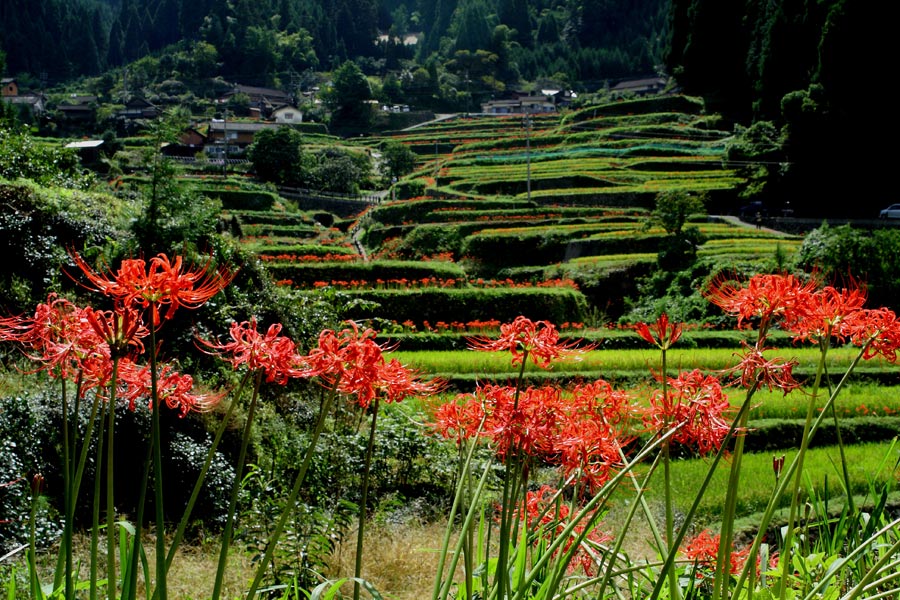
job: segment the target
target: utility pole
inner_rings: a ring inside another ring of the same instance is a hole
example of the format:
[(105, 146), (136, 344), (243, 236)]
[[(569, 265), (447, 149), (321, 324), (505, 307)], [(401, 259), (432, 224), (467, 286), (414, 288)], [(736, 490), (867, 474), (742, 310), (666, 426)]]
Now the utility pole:
[(527, 200), (531, 202), (531, 182), (530, 149), (530, 136), (532, 124), (532, 120), (530, 115), (527, 112), (523, 120), (523, 125), (525, 129), (526, 139), (526, 170), (527, 192)]
[(227, 112), (228, 114), (227, 105), (223, 112), (223, 154), (222, 158), (223, 162), (223, 178), (227, 178), (227, 169), (228, 147), (227, 124)]

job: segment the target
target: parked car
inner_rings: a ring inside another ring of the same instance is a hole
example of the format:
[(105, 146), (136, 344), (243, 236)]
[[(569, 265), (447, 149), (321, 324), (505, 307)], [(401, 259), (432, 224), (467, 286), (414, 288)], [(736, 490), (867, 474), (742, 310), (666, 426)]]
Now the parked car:
[(880, 211), (879, 218), (886, 219), (900, 219), (900, 204), (893, 204)]

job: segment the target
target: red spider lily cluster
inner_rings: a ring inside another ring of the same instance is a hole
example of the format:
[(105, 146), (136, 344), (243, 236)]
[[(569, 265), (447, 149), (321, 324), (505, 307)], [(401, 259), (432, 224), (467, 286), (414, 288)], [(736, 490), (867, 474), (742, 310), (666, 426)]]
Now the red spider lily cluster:
[(732, 411), (719, 379), (695, 369), (689, 372), (682, 372), (676, 377), (668, 378), (666, 387), (662, 390), (655, 390), (650, 396), (650, 406), (644, 415), (644, 424), (649, 431), (663, 434), (674, 428), (675, 432), (671, 440), (686, 446), (695, 448), (698, 453), (705, 454), (718, 450), (728, 432), (730, 425), (727, 415)]
[(279, 254), (275, 255), (269, 254), (261, 254), (260, 259), (265, 262), (294, 263), (292, 262), (309, 263), (334, 262), (352, 262), (357, 260), (361, 257), (351, 254), (340, 254), (328, 253), (324, 255), (315, 255)]
[(470, 338), (470, 347), (475, 350), (495, 352), (499, 351), (512, 353), (512, 365), (521, 364), (525, 357), (530, 357), (535, 365), (548, 370), (553, 360), (585, 351), (590, 348), (576, 349), (577, 342), (561, 342), (556, 327), (548, 321), (533, 321), (523, 316), (519, 316), (511, 323), (501, 325), (499, 338), (476, 337)]
[[(18, 342), (37, 367), (53, 376), (77, 381), (80, 395), (93, 388), (106, 398), (111, 397), (110, 385), (116, 385), (116, 396), (125, 399), (132, 410), (139, 399), (146, 399), (153, 408), (152, 374), (149, 368), (138, 364), (136, 360), (144, 351), (143, 341), (150, 333), (143, 321), (143, 311), (149, 311), (154, 329), (160, 328), (163, 319), (170, 319), (178, 308), (198, 308), (223, 288), (234, 276), (224, 270), (214, 271), (208, 268), (186, 268), (180, 256), (173, 261), (161, 254), (147, 262), (141, 259), (125, 260), (117, 271), (102, 274), (89, 266), (79, 254), (73, 254), (73, 260), (94, 288), (113, 299), (115, 307), (111, 312), (80, 306), (51, 294), (46, 303), (39, 304), (33, 317), (12, 317), (0, 319), (0, 340)], [(183, 416), (191, 411), (210, 409), (222, 396), (193, 393), (193, 378), (177, 373), (172, 365), (163, 365), (159, 372), (156, 401), (176, 410)]]
[(438, 381), (422, 381), (416, 372), (407, 368), (394, 359), (386, 360), (384, 354), (386, 349), (375, 342), (375, 331), (371, 329), (360, 330), (354, 322), (348, 322), (348, 326), (339, 332), (324, 330), (320, 333), (317, 346), (305, 355), (298, 353), (294, 342), (280, 334), (281, 326), (273, 323), (264, 334), (258, 331), (256, 320), (232, 324), (230, 332), (231, 341), (225, 342), (199, 341), (209, 353), (218, 355), (235, 368), (246, 366), (247, 370), (265, 373), (267, 381), (283, 384), (290, 379), (316, 377), (339, 393), (355, 397), (359, 406), (366, 407), (377, 397), (383, 397), (386, 402), (396, 402), (413, 395), (425, 396), (437, 392), (441, 386)]
[[(313, 282), (312, 287), (317, 288), (332, 287), (344, 289), (370, 289), (374, 288), (391, 289), (442, 288), (466, 288), (470, 287), (487, 288), (563, 288), (578, 289), (576, 283), (570, 279), (552, 279), (539, 282), (517, 282), (510, 279), (500, 280), (468, 279), (424, 277), (419, 279), (397, 278), (383, 279), (379, 278), (373, 281), (363, 279), (346, 281), (342, 280), (319, 281)], [(284, 279), (282, 285), (294, 285), (292, 280)], [(303, 288), (308, 286), (298, 284), (297, 287)]]
[[(561, 499), (559, 490), (550, 486), (544, 485), (537, 490), (527, 492), (523, 507), (519, 512), (520, 520), (524, 521), (529, 530), (538, 533), (532, 541), (533, 546), (551, 542), (563, 534), (566, 528), (574, 518), (570, 506)], [(568, 566), (569, 572), (573, 572), (580, 568), (589, 577), (595, 573), (600, 546), (610, 541), (613, 537), (588, 524), (589, 516), (586, 515), (571, 531), (569, 538), (554, 554), (567, 553), (576, 539), (587, 531), (584, 539), (580, 544)]]
[[(711, 530), (704, 530), (684, 543), (682, 551), (685, 557), (696, 565), (695, 572), (696, 579), (711, 580), (714, 575), (720, 544), (720, 536), (712, 534)], [(749, 555), (750, 547), (737, 550), (733, 550), (730, 554), (729, 572), (736, 575), (742, 571)]]
[(865, 309), (866, 293), (853, 279), (845, 289), (829, 285), (820, 287), (814, 280), (804, 282), (791, 275), (760, 274), (752, 277), (745, 284), (723, 277), (716, 279), (705, 291), (706, 298), (737, 318), (739, 326), (755, 323), (759, 330), (759, 338), (754, 346), (746, 346), (739, 363), (732, 371), (736, 380), (743, 386), (757, 385), (780, 389), (787, 392), (799, 386), (792, 373), (795, 362), (764, 358), (765, 340), (772, 327), (778, 326), (790, 333), (796, 341), (809, 341), (820, 345), (835, 340), (841, 343), (849, 342), (864, 348), (863, 360), (880, 356), (892, 363), (896, 362), (900, 341), (900, 324), (895, 313), (885, 308)]
[[(118, 270), (95, 271), (80, 255), (72, 257), (93, 288), (114, 299), (113, 311), (101, 311), (52, 295), (29, 317), (0, 318), (0, 341), (17, 342), (39, 371), (78, 382), (80, 395), (94, 389), (108, 399), (115, 374), (116, 395), (132, 408), (144, 397), (153, 407), (151, 367), (136, 362), (145, 349), (143, 341), (152, 333), (144, 324), (143, 311), (149, 311), (154, 332), (180, 308), (198, 309), (230, 282), (234, 275), (223, 269), (185, 267), (181, 256), (171, 260), (162, 253), (147, 262), (141, 259), (124, 260)], [(273, 324), (263, 333), (258, 331), (256, 319), (231, 325), (229, 341), (223, 343), (200, 340), (201, 347), (237, 368), (263, 373), (268, 382), (283, 384), (292, 378), (318, 377), (341, 393), (351, 395), (365, 408), (377, 396), (393, 403), (411, 395), (427, 395), (438, 390), (439, 383), (422, 381), (415, 372), (384, 356), (385, 348), (374, 342), (375, 332), (369, 328), (361, 332), (354, 322), (341, 332), (322, 331), (318, 346), (307, 355), (299, 354), (293, 341), (281, 334), (281, 325)], [(195, 394), (192, 376), (178, 373), (172, 364), (157, 366), (157, 405), (177, 409), (182, 416), (192, 411), (208, 410), (221, 400), (222, 394)]]

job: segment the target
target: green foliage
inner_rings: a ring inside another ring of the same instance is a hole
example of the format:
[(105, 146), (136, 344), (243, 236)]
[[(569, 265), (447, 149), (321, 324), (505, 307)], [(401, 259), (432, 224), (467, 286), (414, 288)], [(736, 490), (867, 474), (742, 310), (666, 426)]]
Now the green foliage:
[(372, 90), (368, 81), (358, 65), (351, 61), (346, 61), (333, 72), (332, 87), (324, 94), (326, 103), (332, 112), (332, 122), (339, 126), (353, 129), (365, 127), (370, 121), (372, 117), (372, 110), (367, 101), (373, 98)]
[(230, 210), (238, 210), (261, 211), (271, 210), (278, 200), (277, 194), (268, 191), (234, 190), (201, 187), (196, 189), (197, 192), (203, 195), (220, 201), (223, 209)]
[(431, 262), (407, 261), (373, 261), (369, 262), (344, 262), (337, 264), (272, 262), (266, 267), (276, 280), (289, 279), (296, 285), (311, 285), (317, 282), (345, 281), (346, 282), (363, 280), (373, 284), (378, 280), (388, 281), (393, 280), (416, 281), (429, 278), (465, 280), (465, 273), (458, 264), (437, 261)]
[(808, 271), (817, 270), (828, 281), (841, 281), (852, 277), (864, 283), (868, 290), (870, 303), (895, 309), (900, 308), (897, 299), (900, 292), (900, 267), (896, 259), (900, 249), (900, 231), (890, 228), (868, 230), (855, 228), (848, 225), (833, 227), (826, 224), (806, 235), (796, 257), (797, 265)]
[(71, 188), (86, 188), (91, 181), (92, 177), (82, 174), (78, 157), (74, 150), (61, 148), (58, 144), (49, 145), (39, 142), (26, 133), (0, 128), (0, 178), (13, 180), (20, 178), (32, 180), (40, 184)]
[[(54, 506), (63, 506), (62, 441), (62, 406), (59, 396), (59, 387), (43, 381), (46, 386), (19, 397), (0, 396), (0, 453), (10, 460), (0, 463), (0, 477), (24, 478), (30, 483), (33, 474), (40, 473), (46, 481), (46, 491)], [(175, 417), (167, 422), (168, 433), (164, 441), (166, 461), (164, 467), (167, 482), (173, 482), (166, 490), (169, 509), (177, 516), (185, 505), (209, 446), (207, 434), (201, 422), (193, 416), (184, 420)], [(197, 520), (215, 528), (222, 523), (235, 470), (222, 453), (216, 453), (194, 513)], [(124, 405), (117, 408), (115, 445), (118, 452), (125, 456), (143, 457), (148, 451), (150, 421), (149, 412), (141, 406), (132, 411)], [(135, 469), (133, 463), (121, 463), (116, 470), (117, 485), (122, 489), (116, 496), (123, 511), (132, 511), (139, 501), (138, 492), (142, 487), (140, 469)], [(78, 426), (83, 432), (88, 422), (94, 395), (88, 394), (77, 406), (78, 412), (74, 412), (70, 398), (69, 428)], [(6, 526), (0, 523), (0, 546), (15, 540), (23, 541), (24, 522), (19, 518)], [(24, 497), (19, 487), (0, 488), (0, 507), (5, 502), (21, 502), (28, 496), (26, 484)], [(78, 522), (91, 522), (90, 494), (83, 494), (75, 512)], [(91, 490), (97, 473), (94, 460), (87, 461), (82, 489)], [(41, 522), (41, 540), (54, 538), (58, 525), (45, 516)], [(93, 438), (85, 441), (92, 449), (96, 444), (98, 431), (95, 427)], [(26, 510), (4, 514), (20, 515), (27, 514)]]
[(396, 248), (395, 252), (407, 259), (419, 259), (441, 253), (450, 253), (455, 257), (460, 257), (463, 240), (460, 228), (441, 224), (430, 224), (417, 226), (403, 238), (402, 243)]
[(291, 127), (283, 126), (275, 129), (265, 129), (258, 132), (254, 138), (254, 142), (248, 149), (248, 158), (252, 163), (258, 176), (265, 181), (270, 181), (281, 184), (289, 184), (296, 183), (300, 178), (300, 172), (302, 161), (302, 135)]
[(397, 180), (411, 172), (415, 168), (417, 159), (416, 155), (407, 145), (394, 141), (389, 141), (384, 143), (381, 150), (386, 181), (392, 181)]
[(347, 292), (348, 296), (374, 305), (362, 304), (348, 309), (347, 316), (361, 319), (378, 318), (402, 322), (408, 320), (417, 323), (427, 321), (433, 324), (443, 321), (447, 323), (494, 319), (510, 322), (520, 315), (525, 315), (534, 320), (547, 320), (554, 323), (583, 322), (587, 308), (585, 298), (580, 292), (565, 288), (505, 288), (501, 289), (455, 288), (424, 288), (404, 290), (376, 289)]
[(70, 264), (66, 249), (98, 247), (111, 238), (127, 239), (121, 229), (116, 232), (115, 225), (128, 215), (115, 213), (120, 203), (109, 197), (57, 189), (44, 189), (31, 184), (21, 183), (12, 184), (0, 182), (0, 251), (5, 258), (0, 267), (0, 305), (5, 311), (14, 313), (31, 312), (37, 303), (45, 301), (48, 293), (73, 288), (75, 283), (60, 274), (60, 265)]
[(352, 194), (357, 194), (361, 187), (368, 187), (372, 166), (370, 157), (367, 153), (348, 150), (336, 147), (329, 147), (312, 154), (307, 154), (303, 163), (302, 182), (304, 186), (319, 190)]
[(656, 197), (655, 206), (647, 222), (647, 228), (656, 225), (661, 227), (669, 234), (676, 237), (682, 234), (685, 225), (689, 217), (705, 213), (705, 198), (701, 195), (691, 194), (685, 190), (660, 192)]

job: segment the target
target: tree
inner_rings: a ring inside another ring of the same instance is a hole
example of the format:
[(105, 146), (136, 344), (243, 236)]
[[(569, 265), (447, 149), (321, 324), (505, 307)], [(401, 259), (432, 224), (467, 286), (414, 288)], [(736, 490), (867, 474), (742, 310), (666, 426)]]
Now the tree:
[(386, 176), (390, 179), (397, 179), (409, 173), (415, 168), (417, 157), (415, 153), (406, 145), (395, 141), (389, 141), (384, 144), (382, 151), (383, 164), (386, 169)]
[(352, 128), (367, 126), (371, 119), (371, 107), (368, 102), (373, 96), (371, 88), (367, 79), (357, 64), (351, 61), (345, 61), (333, 74), (332, 86), (325, 95), (325, 103), (332, 112), (332, 120), (338, 124)]
[(294, 183), (299, 179), (302, 154), (302, 137), (300, 133), (286, 125), (275, 129), (265, 129), (258, 132), (254, 139), (254, 143), (248, 148), (248, 157), (253, 164), (257, 174), (261, 179), (281, 184)]
[(646, 227), (661, 226), (669, 235), (661, 242), (657, 260), (661, 269), (669, 271), (681, 270), (693, 263), (696, 258), (697, 247), (702, 241), (702, 236), (697, 226), (685, 227), (688, 219), (692, 214), (705, 213), (704, 198), (682, 190), (661, 192), (657, 195), (655, 208), (648, 219)]
[(167, 111), (150, 126), (150, 134), (154, 144), (145, 160), (145, 164), (149, 165), (151, 177), (149, 185), (142, 190), (146, 205), (146, 209), (134, 224), (133, 229), (142, 254), (149, 256), (170, 251), (176, 246), (195, 245), (214, 233), (221, 207), (218, 202), (211, 201), (185, 189), (177, 183), (174, 164), (160, 152), (163, 143), (176, 141), (179, 133), (188, 125), (190, 118), (189, 110), (175, 108)]
[(326, 148), (318, 153), (308, 161), (308, 168), (304, 178), (306, 184), (319, 190), (355, 194), (359, 192), (360, 183), (368, 179), (370, 167), (370, 162), (367, 154), (350, 152), (337, 148)]

